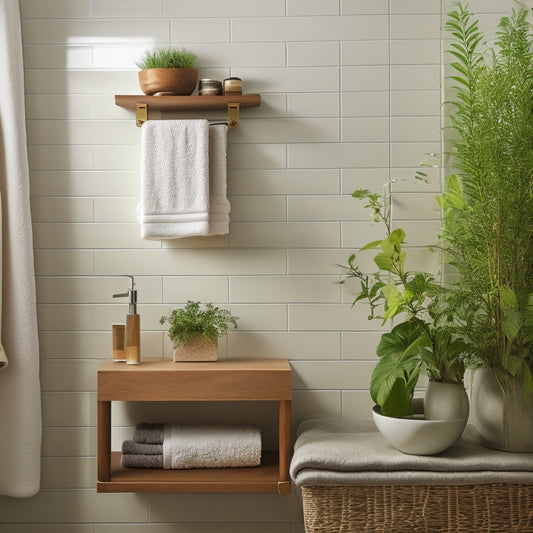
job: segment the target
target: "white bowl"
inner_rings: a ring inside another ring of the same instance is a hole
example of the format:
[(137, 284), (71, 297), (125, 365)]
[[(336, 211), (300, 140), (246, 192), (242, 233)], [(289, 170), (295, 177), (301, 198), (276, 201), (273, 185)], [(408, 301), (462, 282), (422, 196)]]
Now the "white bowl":
[(425, 420), (422, 415), (413, 415), (413, 417), (397, 418), (382, 415), (379, 407), (374, 405), (373, 412), (374, 422), (382, 435), (394, 448), (406, 454), (419, 455), (432, 455), (440, 453), (454, 444), (461, 437), (467, 422), (467, 418), (462, 418), (447, 420)]

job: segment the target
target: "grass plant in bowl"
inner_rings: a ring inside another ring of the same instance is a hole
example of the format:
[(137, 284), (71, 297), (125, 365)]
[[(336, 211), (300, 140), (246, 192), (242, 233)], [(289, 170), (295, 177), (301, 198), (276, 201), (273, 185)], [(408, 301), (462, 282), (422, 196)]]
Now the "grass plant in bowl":
[(185, 48), (178, 49), (174, 48), (166, 48), (146, 51), (140, 60), (135, 64), (140, 68), (139, 75), (139, 81), (141, 89), (146, 95), (191, 95), (195, 90), (198, 78), (198, 72), (195, 68), (197, 55)]

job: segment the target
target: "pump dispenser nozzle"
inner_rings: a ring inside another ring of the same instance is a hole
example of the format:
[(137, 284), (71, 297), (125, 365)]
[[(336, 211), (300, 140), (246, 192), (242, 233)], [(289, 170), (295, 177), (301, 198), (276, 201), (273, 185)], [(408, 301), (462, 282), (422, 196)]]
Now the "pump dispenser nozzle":
[(140, 364), (140, 317), (137, 313), (137, 291), (135, 288), (135, 283), (133, 275), (124, 275), (121, 277), (127, 277), (131, 279), (131, 286), (126, 293), (122, 293), (114, 294), (112, 298), (127, 297), (129, 305), (128, 313), (126, 317), (126, 364)]
[(137, 314), (137, 290), (134, 288), (135, 286), (134, 276), (128, 275), (122, 275), (122, 277), (126, 277), (131, 278), (131, 289), (130, 287), (126, 293), (113, 294), (113, 298), (127, 297), (129, 302), (129, 314)]

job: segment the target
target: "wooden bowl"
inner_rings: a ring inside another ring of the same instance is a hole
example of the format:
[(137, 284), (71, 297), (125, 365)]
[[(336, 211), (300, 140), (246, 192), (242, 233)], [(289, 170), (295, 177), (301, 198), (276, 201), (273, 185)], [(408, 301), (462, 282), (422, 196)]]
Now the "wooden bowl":
[(155, 68), (140, 70), (138, 74), (141, 90), (147, 95), (191, 95), (195, 90), (198, 78), (198, 71), (193, 69)]

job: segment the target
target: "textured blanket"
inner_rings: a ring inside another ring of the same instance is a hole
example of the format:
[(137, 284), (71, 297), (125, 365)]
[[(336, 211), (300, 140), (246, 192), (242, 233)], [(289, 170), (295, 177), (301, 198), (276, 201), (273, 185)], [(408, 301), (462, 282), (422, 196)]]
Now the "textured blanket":
[(376, 429), (373, 421), (334, 417), (319, 417), (306, 420), (300, 424), (290, 468), (291, 477), (298, 486), (311, 485), (354, 484), (460, 484), (505, 482), (520, 483), (533, 483), (533, 453), (510, 453), (493, 450), (483, 447), (473, 427), (468, 426), (462, 438), (449, 449), (435, 456), (417, 456), (404, 454), (391, 447)]

